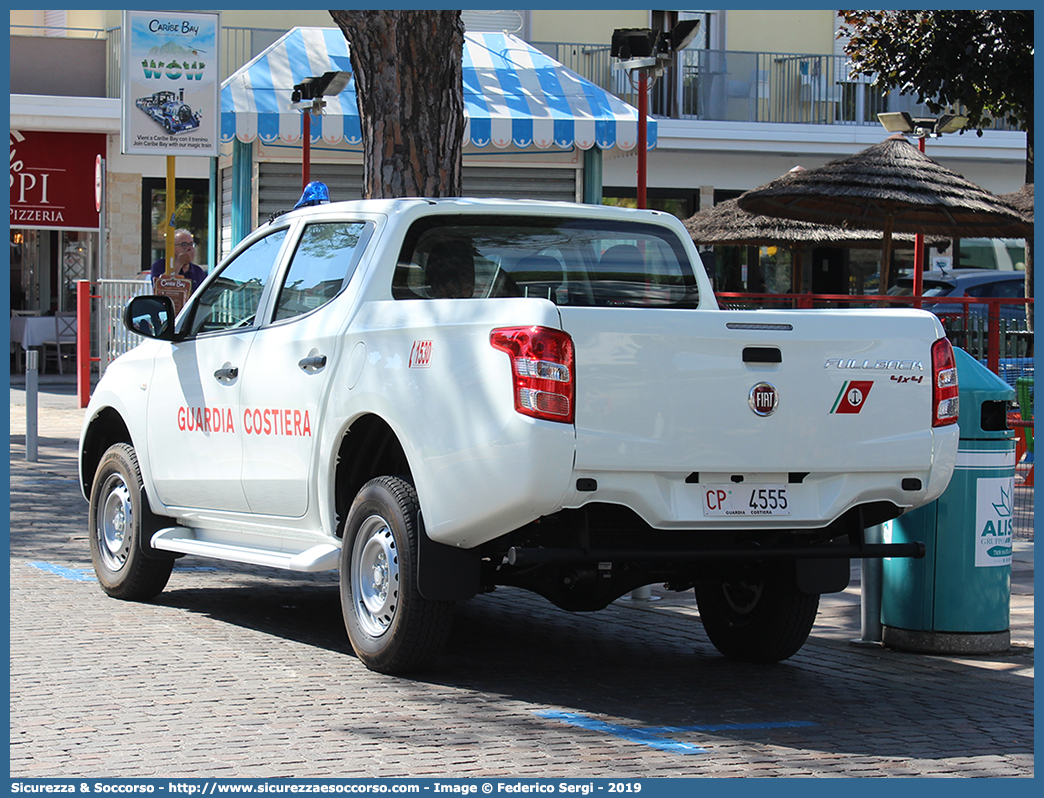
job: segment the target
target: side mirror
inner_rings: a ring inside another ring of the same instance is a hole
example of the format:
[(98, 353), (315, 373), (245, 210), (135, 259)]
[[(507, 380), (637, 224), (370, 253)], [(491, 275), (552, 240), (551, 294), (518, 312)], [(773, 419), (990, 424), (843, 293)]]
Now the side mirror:
[(125, 326), (132, 332), (145, 337), (170, 341), (174, 341), (174, 326), (175, 314), (173, 302), (169, 296), (156, 295), (134, 296), (126, 307), (123, 318)]

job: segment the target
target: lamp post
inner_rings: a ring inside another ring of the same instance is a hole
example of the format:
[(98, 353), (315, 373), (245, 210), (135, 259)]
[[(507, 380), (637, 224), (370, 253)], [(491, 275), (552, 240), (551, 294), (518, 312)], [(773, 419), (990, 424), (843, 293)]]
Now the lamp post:
[(290, 108), (303, 110), (302, 121), (303, 151), (302, 174), (302, 191), (310, 181), (310, 119), (312, 114), (320, 115), (325, 105), (324, 96), (337, 95), (347, 87), (352, 73), (341, 71), (331, 71), (319, 76), (308, 77), (293, 87)]
[(686, 20), (677, 23), (669, 32), (644, 28), (614, 29), (611, 42), (611, 57), (619, 60), (618, 67), (626, 70), (633, 76), (636, 72), (638, 77), (637, 196), (637, 207), (643, 209), (647, 207), (646, 187), (647, 179), (647, 134), (648, 92), (651, 81), (662, 75), (675, 53), (687, 47), (696, 36), (700, 24), (700, 20)]
[[(878, 113), (878, 120), (889, 133), (898, 132), (912, 134), (917, 138), (919, 151), (925, 153), (925, 140), (929, 137), (938, 137), (946, 133), (954, 133), (964, 128), (968, 120), (964, 115), (946, 114), (938, 118), (915, 118), (906, 112)], [(922, 233), (915, 233), (915, 242), (913, 286), (914, 308), (922, 308), (924, 258), (924, 241)], [(887, 286), (881, 286), (882, 293), (887, 291)]]

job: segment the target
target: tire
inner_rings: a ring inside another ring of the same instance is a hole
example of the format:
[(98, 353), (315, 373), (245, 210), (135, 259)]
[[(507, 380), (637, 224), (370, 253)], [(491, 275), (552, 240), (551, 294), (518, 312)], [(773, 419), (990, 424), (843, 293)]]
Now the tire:
[(419, 670), (431, 664), (441, 653), (448, 639), (452, 618), (452, 602), (432, 602), (422, 597), (417, 585), (418, 536), (424, 533), (419, 520), (419, 506), (413, 486), (403, 478), (383, 476), (366, 483), (357, 495), (348, 513), (340, 561), (340, 596), (345, 625), (353, 650), (367, 668), (384, 674), (396, 674)]
[(787, 659), (798, 651), (808, 638), (817, 614), (819, 595), (802, 593), (793, 581), (784, 577), (748, 582), (698, 584), (695, 591), (700, 618), (708, 637), (720, 653), (730, 659), (746, 662), (772, 663)]
[(101, 588), (110, 596), (125, 600), (142, 601), (151, 599), (161, 593), (169, 579), (175, 560), (151, 558), (144, 553), (142, 543), (142, 525), (145, 513), (141, 474), (135, 451), (129, 444), (119, 443), (112, 446), (105, 452), (96, 471), (90, 498), (89, 521), (89, 534), (92, 563)]

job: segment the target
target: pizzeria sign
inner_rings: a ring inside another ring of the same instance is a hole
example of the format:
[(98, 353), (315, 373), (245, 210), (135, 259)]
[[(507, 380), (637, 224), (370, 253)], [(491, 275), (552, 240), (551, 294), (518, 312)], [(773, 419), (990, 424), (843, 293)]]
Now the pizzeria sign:
[(75, 230), (97, 230), (99, 226), (99, 212), (95, 200), (95, 166), (98, 158), (106, 153), (106, 134), (10, 130), (10, 228), (55, 228)]

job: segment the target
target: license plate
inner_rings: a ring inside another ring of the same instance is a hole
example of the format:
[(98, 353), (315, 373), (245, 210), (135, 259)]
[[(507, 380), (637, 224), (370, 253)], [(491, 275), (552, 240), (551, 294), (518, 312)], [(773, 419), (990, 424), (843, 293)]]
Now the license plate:
[(722, 484), (724, 485), (702, 485), (704, 515), (714, 517), (749, 517), (782, 516), (790, 515), (790, 504), (786, 485), (778, 484)]

